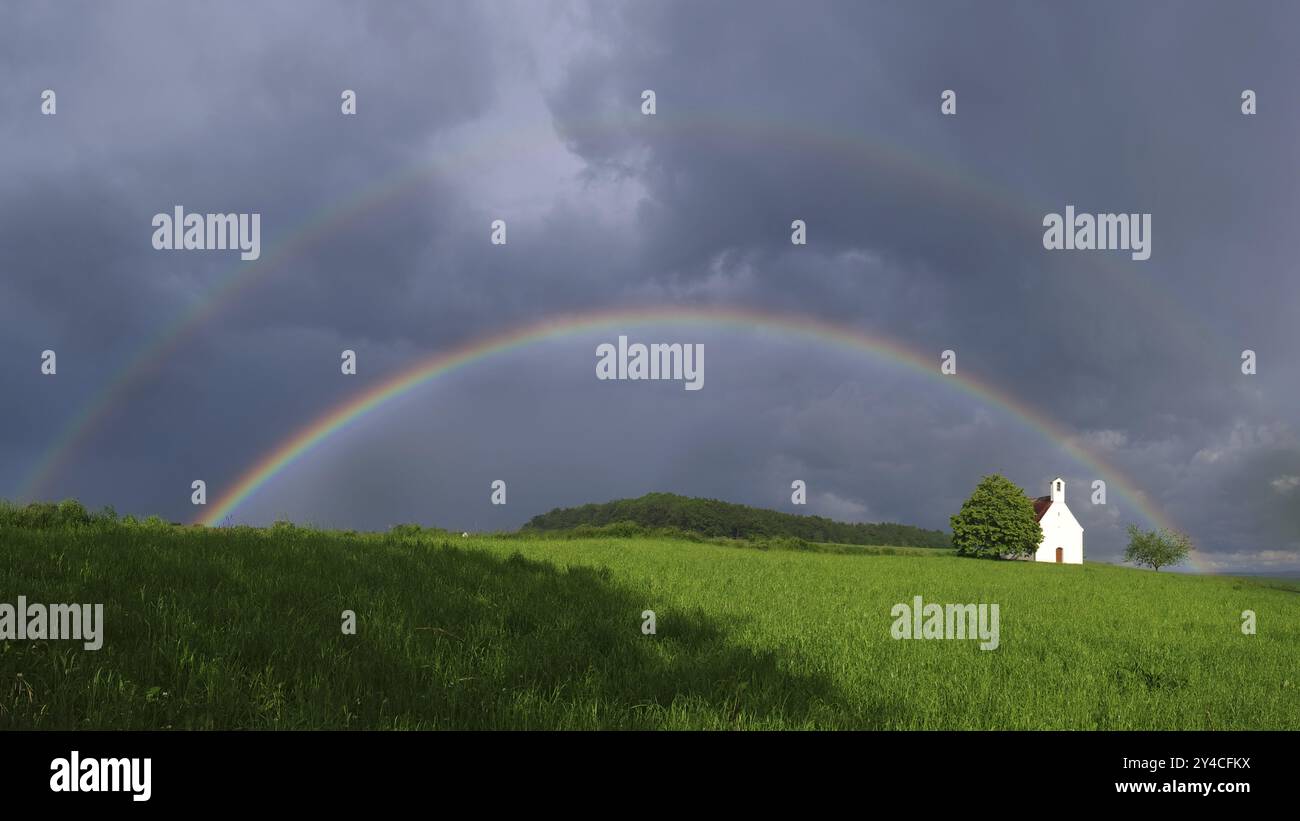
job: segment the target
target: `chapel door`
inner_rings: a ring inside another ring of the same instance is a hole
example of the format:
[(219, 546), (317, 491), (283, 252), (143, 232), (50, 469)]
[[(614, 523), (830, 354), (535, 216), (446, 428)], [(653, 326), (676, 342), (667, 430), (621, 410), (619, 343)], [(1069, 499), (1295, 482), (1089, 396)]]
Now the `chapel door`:
[(1063, 563), (1063, 548), (1059, 546), (1056, 550), (1056, 557), (1055, 559), (1056, 563)]

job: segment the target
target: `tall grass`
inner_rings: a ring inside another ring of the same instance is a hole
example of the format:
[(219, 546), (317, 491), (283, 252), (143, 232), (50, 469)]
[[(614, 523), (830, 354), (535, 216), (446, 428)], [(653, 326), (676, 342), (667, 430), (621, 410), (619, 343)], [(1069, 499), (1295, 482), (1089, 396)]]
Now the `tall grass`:
[[(1176, 575), (1095, 565), (1064, 566), (970, 560), (941, 555), (840, 554), (801, 550), (738, 550), (724, 545), (658, 537), (541, 538), (454, 536), (414, 529), (388, 534), (342, 534), (293, 527), (209, 529), (121, 523), (91, 516), (84, 523), (35, 527), (0, 523), (0, 600), (104, 603), (104, 648), (93, 653), (70, 641), (0, 641), (0, 728), (1079, 728), (1300, 728), (1300, 598), (1294, 585)], [(936, 603), (999, 603), (1002, 646), (981, 652), (976, 641), (897, 641), (890, 638), (890, 608), (917, 595)], [(1241, 612), (1258, 613), (1259, 635), (1242, 635)], [(343, 610), (356, 611), (357, 635), (340, 632)], [(641, 633), (644, 610), (656, 612), (657, 634)]]

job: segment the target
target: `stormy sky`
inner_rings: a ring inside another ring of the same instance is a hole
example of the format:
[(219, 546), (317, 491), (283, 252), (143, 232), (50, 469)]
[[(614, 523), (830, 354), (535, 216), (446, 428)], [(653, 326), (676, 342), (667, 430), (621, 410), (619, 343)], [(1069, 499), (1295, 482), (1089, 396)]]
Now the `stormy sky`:
[[(368, 530), (411, 521), (459, 529), (512, 528), (550, 508), (666, 490), (855, 521), (895, 521), (942, 529), (983, 474), (1001, 472), (1036, 496), (1062, 474), (1091, 560), (1118, 561), (1127, 524), (1154, 525), (1122, 487), (1128, 481), (1152, 509), (1193, 537), (1205, 570), (1275, 572), (1300, 569), (1300, 200), (1299, 10), (1292, 4), (799, 3), (9, 3), (0, 9), (0, 498), (80, 498), (87, 506), (192, 521), (191, 481), (206, 480), (211, 502), (271, 448), (334, 406), (433, 354), (558, 314), (668, 306), (751, 309), (812, 317), (896, 342), (935, 364), (928, 374), (883, 357), (769, 329), (662, 322), (562, 335), (485, 358), (401, 396), (324, 441), (236, 509), (232, 520), (265, 524), (277, 518)], [(703, 343), (707, 386), (596, 380), (594, 347), (623, 333), (641, 342)], [(261, 214), (262, 259), (244, 263), (234, 251), (155, 251), (150, 220), (180, 204), (190, 211)], [(1069, 205), (1083, 212), (1152, 214), (1151, 259), (1135, 262), (1126, 251), (1045, 251), (1042, 218)], [(957, 351), (958, 371), (1048, 418), (1094, 465), (1004, 407), (937, 375), (941, 350)], [(792, 480), (808, 482), (807, 507), (790, 504)], [(341, 350), (358, 352), (358, 374), (340, 374)], [(507, 505), (490, 504), (489, 484), (507, 481)], [(957, 91), (957, 115), (940, 114), (942, 90)], [(1107, 504), (1090, 503), (1092, 480), (1108, 481)], [(356, 90), (357, 115), (341, 114), (341, 90)], [(1257, 92), (1258, 114), (1241, 114), (1242, 89)], [(790, 243), (793, 219), (807, 221), (807, 245)], [(494, 219), (507, 221), (507, 245), (489, 242)], [(57, 375), (41, 374), (43, 350), (57, 352)], [(43, 90), (57, 92), (55, 115), (41, 114)], [(1241, 373), (1244, 349), (1258, 355), (1258, 373)], [(641, 114), (644, 89), (656, 91), (656, 114)]]

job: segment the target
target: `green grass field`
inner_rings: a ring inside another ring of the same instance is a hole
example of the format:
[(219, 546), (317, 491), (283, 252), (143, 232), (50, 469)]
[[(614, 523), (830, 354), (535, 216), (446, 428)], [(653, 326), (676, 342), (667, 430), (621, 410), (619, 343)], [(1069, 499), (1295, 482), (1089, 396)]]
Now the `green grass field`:
[[(0, 728), (624, 728), (1155, 729), (1300, 728), (1300, 585), (1179, 575), (1096, 565), (1073, 567), (973, 560), (925, 550), (830, 552), (745, 549), (670, 539), (550, 539), (333, 534), (294, 528), (220, 530), (114, 526), (43, 530), (0, 527), (0, 601), (103, 602), (105, 608), (104, 649), (90, 653), (73, 641), (5, 641), (0, 652)], [(1002, 646), (981, 652), (976, 641), (896, 641), (889, 636), (891, 607), (916, 595), (937, 603), (999, 603)], [(342, 635), (340, 613), (350, 609), (359, 617), (357, 635)], [(1241, 612), (1258, 613), (1258, 635), (1241, 634)], [(641, 613), (657, 614), (657, 635), (642, 635)]]

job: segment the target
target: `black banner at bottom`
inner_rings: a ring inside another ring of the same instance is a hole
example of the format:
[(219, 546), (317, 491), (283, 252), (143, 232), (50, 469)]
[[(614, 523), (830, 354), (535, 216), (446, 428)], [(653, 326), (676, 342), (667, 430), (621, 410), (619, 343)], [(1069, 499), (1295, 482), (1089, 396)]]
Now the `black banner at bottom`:
[(780, 733), (636, 732), (18, 732), (0, 733), (0, 777), (6, 809), (18, 802), (49, 807), (120, 809), (327, 808), (465, 798), (478, 805), (520, 802), (538, 808), (593, 799), (612, 790), (644, 813), (648, 803), (674, 804), (687, 795), (696, 804), (768, 802), (785, 797), (805, 803), (835, 800), (850, 793), (857, 802), (908, 796), (962, 803), (997, 794), (1000, 805), (1031, 805), (1042, 798), (1072, 806), (1194, 799), (1216, 809), (1234, 808), (1251, 799), (1286, 800), (1295, 774), (1294, 734), (1278, 732), (786, 732)]

